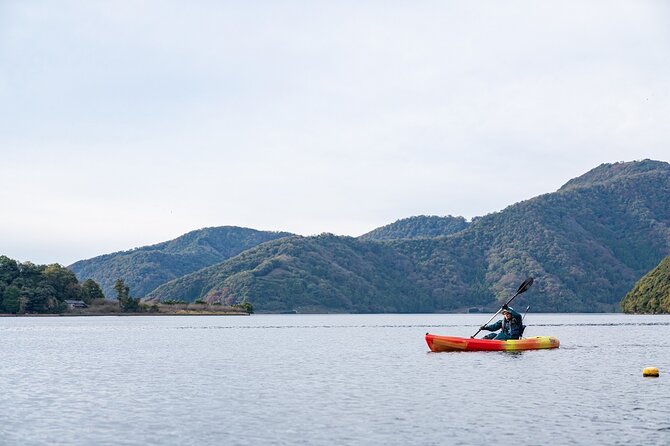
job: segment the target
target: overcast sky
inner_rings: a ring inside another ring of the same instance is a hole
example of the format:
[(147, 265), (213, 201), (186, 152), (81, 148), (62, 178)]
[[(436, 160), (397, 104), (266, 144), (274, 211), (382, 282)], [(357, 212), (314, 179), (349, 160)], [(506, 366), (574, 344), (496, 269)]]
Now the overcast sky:
[(415, 215), (459, 215), (470, 218), (501, 210), (510, 204), (549, 192), (602, 163), (650, 158), (668, 162), (670, 154), (670, 5), (662, 1), (287, 1), (62, 1), (0, 0), (0, 254), (22, 261), (69, 264), (82, 259), (168, 240), (201, 227), (231, 225), (312, 235), (324, 232), (356, 236), (399, 219)]

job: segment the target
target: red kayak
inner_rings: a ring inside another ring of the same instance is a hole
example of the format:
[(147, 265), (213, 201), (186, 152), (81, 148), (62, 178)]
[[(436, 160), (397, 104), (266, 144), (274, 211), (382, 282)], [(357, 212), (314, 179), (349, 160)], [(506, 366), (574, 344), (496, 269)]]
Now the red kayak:
[(560, 343), (557, 338), (550, 336), (542, 336), (503, 341), (472, 338), (466, 338), (450, 336), (440, 336), (427, 333), (425, 339), (429, 347), (432, 352), (467, 351), (514, 351), (558, 348)]

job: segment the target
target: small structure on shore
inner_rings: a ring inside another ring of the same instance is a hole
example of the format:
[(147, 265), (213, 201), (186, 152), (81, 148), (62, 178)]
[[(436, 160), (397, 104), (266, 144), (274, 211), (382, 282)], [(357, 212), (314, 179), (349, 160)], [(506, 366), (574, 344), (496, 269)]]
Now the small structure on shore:
[(86, 303), (84, 301), (80, 300), (67, 300), (63, 301), (68, 305), (69, 310), (86, 308), (88, 307)]

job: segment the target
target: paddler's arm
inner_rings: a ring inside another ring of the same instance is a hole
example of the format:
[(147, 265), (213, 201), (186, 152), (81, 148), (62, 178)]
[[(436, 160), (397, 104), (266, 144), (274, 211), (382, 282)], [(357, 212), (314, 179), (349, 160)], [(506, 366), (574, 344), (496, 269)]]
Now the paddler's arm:
[(496, 331), (501, 329), (502, 327), (502, 321), (500, 320), (492, 324), (482, 326), (481, 328), (482, 330), (491, 331)]

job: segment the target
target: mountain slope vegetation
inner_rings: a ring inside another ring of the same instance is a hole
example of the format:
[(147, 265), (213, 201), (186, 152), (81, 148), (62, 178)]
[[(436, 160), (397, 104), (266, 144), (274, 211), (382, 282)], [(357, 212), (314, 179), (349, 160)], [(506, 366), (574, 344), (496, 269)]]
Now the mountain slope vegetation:
[(621, 303), (621, 309), (627, 313), (645, 313), (649, 314), (670, 313), (670, 255), (664, 259), (652, 270), (640, 279), (630, 291), (626, 294)]
[(116, 280), (121, 278), (128, 285), (133, 295), (143, 297), (158, 286), (169, 281), (225, 260), (245, 250), (271, 240), (293, 235), (285, 232), (269, 232), (231, 226), (205, 228), (193, 231), (172, 240), (127, 251), (118, 252), (76, 262), (68, 267), (81, 280), (90, 278), (99, 283), (105, 294), (110, 297), (116, 295), (113, 288)]
[(390, 247), (379, 243), (360, 241), (350, 237), (339, 237), (328, 233), (317, 236), (285, 238), (260, 245), (237, 256), (232, 260), (175, 280), (158, 288), (148, 296), (153, 300), (182, 300), (193, 301), (198, 299), (230, 305), (246, 300), (261, 305), (263, 311), (278, 311), (298, 309), (305, 311), (389, 312), (432, 311), (434, 305), (429, 300), (429, 293), (417, 287), (412, 263)]
[[(283, 239), (247, 251), (222, 263), (166, 284), (149, 295), (150, 299), (223, 299), (228, 302), (250, 300), (258, 311), (278, 311), (318, 307), (332, 311), (452, 311), (474, 306), (496, 306), (498, 301), (508, 297), (527, 276), (534, 276), (537, 282), (530, 291), (520, 297), (517, 305), (531, 305), (535, 311), (612, 311), (618, 309), (620, 297), (645, 273), (670, 252), (670, 164), (646, 160), (628, 163), (604, 164), (569, 182), (557, 191), (512, 205), (502, 211), (477, 218), (464, 229), (445, 237), (408, 239), (403, 233), (399, 239), (379, 241), (321, 236)], [(345, 297), (350, 295), (358, 296), (349, 303)]]
[(438, 237), (447, 236), (461, 231), (467, 227), (469, 223), (462, 217), (458, 217), (448, 216), (444, 217), (436, 216), (414, 216), (407, 218), (398, 220), (391, 224), (381, 227), (362, 235), (358, 238), (362, 240), (374, 240), (378, 241), (404, 239), (434, 238)]

